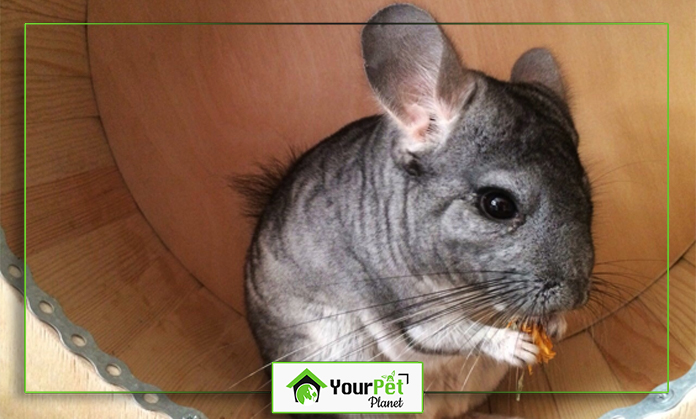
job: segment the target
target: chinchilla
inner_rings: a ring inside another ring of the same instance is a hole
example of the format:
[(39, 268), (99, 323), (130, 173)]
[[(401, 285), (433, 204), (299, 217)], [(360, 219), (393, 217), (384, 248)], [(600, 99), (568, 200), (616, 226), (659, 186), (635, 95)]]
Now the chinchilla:
[[(494, 391), (508, 368), (534, 364), (538, 350), (528, 334), (508, 328), (509, 322), (524, 320), (542, 325), (554, 336), (564, 332), (563, 313), (581, 306), (588, 300), (594, 252), (590, 229), (593, 208), (589, 183), (577, 152), (578, 138), (566, 100), (566, 91), (557, 62), (545, 48), (528, 50), (515, 62), (509, 81), (500, 81), (463, 65), (445, 34), (428, 13), (411, 5), (397, 4), (381, 9), (362, 30), (362, 48), (367, 79), (385, 113), (349, 124), (296, 159), (285, 172), (265, 173), (260, 180), (247, 177), (239, 185), (261, 205), (245, 269), (248, 319), (264, 361), (424, 361), (426, 388), (432, 390)], [(426, 400), (425, 417), (449, 417), (463, 414), (485, 399), (480, 393)]]

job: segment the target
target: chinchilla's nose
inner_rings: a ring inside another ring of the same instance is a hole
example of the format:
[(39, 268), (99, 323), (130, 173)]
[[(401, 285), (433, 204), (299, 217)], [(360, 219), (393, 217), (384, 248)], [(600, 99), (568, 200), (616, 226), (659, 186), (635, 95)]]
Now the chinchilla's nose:
[(544, 283), (542, 287), (549, 290), (548, 294), (551, 298), (550, 304), (565, 310), (581, 307), (587, 302), (589, 293), (591, 273), (594, 265), (594, 250), (589, 229), (565, 225), (557, 230), (553, 236), (539, 244), (537, 248), (537, 260), (543, 261), (536, 274)]

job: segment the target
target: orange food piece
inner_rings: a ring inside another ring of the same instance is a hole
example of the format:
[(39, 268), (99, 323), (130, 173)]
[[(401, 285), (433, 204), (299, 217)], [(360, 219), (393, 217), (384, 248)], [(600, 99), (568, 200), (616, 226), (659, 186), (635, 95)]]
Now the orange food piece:
[[(537, 363), (546, 363), (555, 357), (556, 353), (553, 349), (553, 343), (542, 326), (537, 323), (531, 324), (524, 323), (520, 325), (515, 322), (510, 322), (507, 326), (516, 325), (519, 330), (531, 335), (533, 342), (540, 350), (537, 356)], [(528, 365), (528, 370), (531, 376), (532, 373), (532, 366)]]
[[(546, 363), (555, 357), (556, 353), (553, 349), (553, 344), (550, 338), (546, 333), (543, 327), (538, 324), (530, 325), (524, 324), (520, 326), (520, 330), (531, 335), (534, 343), (540, 350), (537, 356), (537, 362), (542, 363), (540, 362)], [(532, 367), (530, 364), (528, 368), (530, 375), (532, 374)]]

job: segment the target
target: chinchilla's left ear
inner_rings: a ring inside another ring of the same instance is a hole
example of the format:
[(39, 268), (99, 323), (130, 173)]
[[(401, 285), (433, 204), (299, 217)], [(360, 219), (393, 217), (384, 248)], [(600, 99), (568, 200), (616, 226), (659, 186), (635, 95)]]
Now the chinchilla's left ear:
[(382, 105), (398, 124), (404, 133), (405, 149), (415, 154), (432, 148), (447, 139), (448, 130), (475, 91), (475, 77), (462, 66), (452, 45), (430, 14), (414, 6), (405, 4), (395, 4), (379, 11), (369, 20), (362, 33), (362, 47), (366, 74), (373, 90)]
[(533, 48), (521, 55), (514, 65), (511, 74), (510, 81), (514, 82), (537, 83), (542, 84), (557, 94), (562, 100), (566, 101), (567, 97), (566, 89), (559, 66), (550, 51), (544, 48)]

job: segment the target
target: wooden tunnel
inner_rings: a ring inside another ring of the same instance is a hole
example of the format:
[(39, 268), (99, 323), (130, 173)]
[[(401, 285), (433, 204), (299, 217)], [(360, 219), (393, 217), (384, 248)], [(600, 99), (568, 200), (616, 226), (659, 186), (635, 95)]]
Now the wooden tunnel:
[[(52, 1), (6, 0), (2, 6), (2, 224), (13, 252), (27, 261), (39, 286), (59, 300), (70, 319), (92, 332), (102, 350), (123, 360), (138, 378), (168, 391), (219, 391), (267, 389), (262, 373), (234, 385), (262, 366), (244, 317), (242, 264), (253, 226), (241, 213), (241, 200), (227, 185), (228, 175), (252, 172), (256, 163), (283, 156), (290, 146), (306, 149), (351, 121), (379, 111), (364, 77), (359, 45), (360, 25), (192, 25), (28, 26), (26, 34), (26, 179), (23, 174), (22, 29), (24, 22), (363, 22), (389, 1), (220, 1), (198, 2), (75, 0)], [(670, 269), (669, 375), (672, 379), (684, 374), (696, 359), (695, 203), (696, 86), (694, 82), (696, 7), (692, 2), (621, 1), (608, 4), (522, 1), (494, 2), (428, 2), (425, 6), (441, 22), (669, 22), (669, 39), (666, 25), (447, 25), (445, 29), (466, 65), (505, 80), (515, 59), (530, 47), (545, 46), (555, 51), (571, 89), (573, 114), (581, 137), (580, 152), (595, 186), (597, 267), (594, 271), (621, 287), (621, 299), (606, 299), (601, 310), (571, 317), (571, 333), (557, 345), (558, 357), (526, 379), (525, 391), (649, 391), (667, 380), (667, 265)], [(503, 393), (492, 397), (480, 410), (532, 418), (594, 418), (613, 408), (637, 403), (644, 395), (524, 395), (519, 403)], [(270, 417), (267, 395), (172, 394), (173, 401), (197, 408), (212, 418)], [(23, 233), (23, 181), (26, 185), (26, 243)], [(38, 391), (65, 389), (32, 387), (30, 364), (26, 389)], [(513, 389), (508, 381), (500, 389)]]

